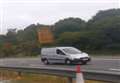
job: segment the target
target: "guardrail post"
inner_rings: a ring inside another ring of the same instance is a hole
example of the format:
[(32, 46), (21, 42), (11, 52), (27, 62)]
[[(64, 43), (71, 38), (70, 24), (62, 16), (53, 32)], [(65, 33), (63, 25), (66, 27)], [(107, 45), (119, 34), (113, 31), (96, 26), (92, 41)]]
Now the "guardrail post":
[(80, 68), (80, 65), (77, 65), (76, 72), (76, 83), (84, 83), (84, 79)]
[(72, 83), (73, 79), (72, 81), (72, 77), (68, 77), (68, 83)]
[(16, 79), (21, 79), (22, 73), (21, 72), (17, 72), (17, 76)]
[(18, 76), (22, 76), (22, 73), (20, 72), (18, 72)]

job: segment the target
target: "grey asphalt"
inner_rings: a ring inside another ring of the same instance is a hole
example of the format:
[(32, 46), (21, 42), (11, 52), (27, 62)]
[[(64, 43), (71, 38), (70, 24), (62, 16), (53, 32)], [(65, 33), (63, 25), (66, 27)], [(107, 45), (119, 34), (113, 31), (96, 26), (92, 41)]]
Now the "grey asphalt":
[[(39, 57), (37, 58), (12, 58), (6, 59), (8, 58), (2, 59), (0, 59), (0, 66), (6, 66), (7, 68), (7, 66), (11, 67), (9, 66), (14, 67), (32, 67), (30, 68), (38, 67), (36, 68), (42, 67), (46, 67), (50, 68), (48, 67), (60, 68), (73, 69), (77, 66), (75, 64), (73, 65), (57, 64), (48, 65), (44, 65), (41, 61)], [(115, 58), (93, 58), (91, 59), (93, 60), (86, 65), (81, 65), (81, 69), (84, 70), (88, 70), (99, 71), (103, 71), (116, 72), (120, 73), (120, 59), (118, 58), (119, 59)]]

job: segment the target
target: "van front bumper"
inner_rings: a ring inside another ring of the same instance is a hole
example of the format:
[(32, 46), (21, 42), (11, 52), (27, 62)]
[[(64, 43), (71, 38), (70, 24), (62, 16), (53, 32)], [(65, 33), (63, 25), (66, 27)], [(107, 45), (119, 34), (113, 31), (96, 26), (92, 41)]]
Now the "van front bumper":
[(75, 63), (82, 62), (87, 62), (91, 61), (91, 58), (87, 57), (83, 57), (85, 58), (73, 59), (72, 62), (77, 62)]

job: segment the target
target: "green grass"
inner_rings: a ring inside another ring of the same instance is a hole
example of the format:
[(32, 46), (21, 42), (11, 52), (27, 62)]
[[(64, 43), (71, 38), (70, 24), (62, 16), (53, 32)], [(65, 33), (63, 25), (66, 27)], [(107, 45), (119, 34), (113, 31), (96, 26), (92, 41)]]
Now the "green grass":
[[(11, 83), (68, 83), (68, 79), (65, 77), (54, 76), (48, 75), (34, 74), (23, 73), (21, 77), (16, 74), (18, 73), (4, 70), (0, 70), (1, 76), (0, 77), (1, 79), (4, 75), (5, 80), (11, 80)], [(92, 80), (86, 80), (85, 83), (107, 83), (109, 82), (104, 82)], [(75, 83), (75, 80), (72, 82)]]

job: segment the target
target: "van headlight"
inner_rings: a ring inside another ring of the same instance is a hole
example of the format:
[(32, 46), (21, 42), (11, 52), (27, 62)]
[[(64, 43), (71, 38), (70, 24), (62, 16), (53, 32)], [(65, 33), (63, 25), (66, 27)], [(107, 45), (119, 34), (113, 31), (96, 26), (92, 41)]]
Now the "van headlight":
[(84, 54), (87, 58), (88, 57), (90, 56), (86, 53), (83, 53), (83, 56)]

